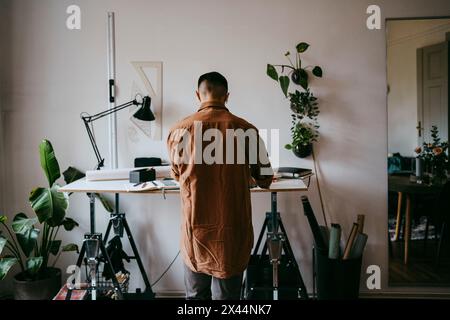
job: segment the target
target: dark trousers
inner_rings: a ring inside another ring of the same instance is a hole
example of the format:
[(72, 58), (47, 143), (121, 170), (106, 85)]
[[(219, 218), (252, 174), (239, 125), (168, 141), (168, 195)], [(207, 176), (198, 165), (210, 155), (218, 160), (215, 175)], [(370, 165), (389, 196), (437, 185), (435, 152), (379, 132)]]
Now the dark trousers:
[(240, 300), (240, 296), (243, 274), (226, 279), (219, 279), (206, 274), (193, 272), (190, 268), (185, 265), (184, 277), (186, 290), (186, 299), (193, 299), (210, 300), (211, 298), (214, 300)]

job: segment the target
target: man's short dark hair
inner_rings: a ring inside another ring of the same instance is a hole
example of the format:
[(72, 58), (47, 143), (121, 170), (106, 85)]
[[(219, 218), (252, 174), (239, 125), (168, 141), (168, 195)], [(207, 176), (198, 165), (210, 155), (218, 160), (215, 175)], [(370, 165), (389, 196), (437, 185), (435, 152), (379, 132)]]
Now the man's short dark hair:
[(215, 71), (213, 72), (206, 73), (200, 76), (198, 80), (198, 87), (200, 87), (201, 83), (205, 81), (206, 81), (209, 86), (218, 88), (221, 87), (225, 89), (225, 93), (229, 92), (228, 91), (228, 83), (226, 79), (223, 75)]

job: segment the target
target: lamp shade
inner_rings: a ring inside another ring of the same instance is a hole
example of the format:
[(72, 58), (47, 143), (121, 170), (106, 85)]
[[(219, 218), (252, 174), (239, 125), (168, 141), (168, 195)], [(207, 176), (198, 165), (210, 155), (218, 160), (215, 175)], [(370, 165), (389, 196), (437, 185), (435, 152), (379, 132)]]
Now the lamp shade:
[(140, 120), (145, 121), (154, 121), (155, 117), (150, 107), (151, 105), (151, 98), (148, 96), (144, 96), (142, 102), (142, 106), (134, 113), (133, 117)]

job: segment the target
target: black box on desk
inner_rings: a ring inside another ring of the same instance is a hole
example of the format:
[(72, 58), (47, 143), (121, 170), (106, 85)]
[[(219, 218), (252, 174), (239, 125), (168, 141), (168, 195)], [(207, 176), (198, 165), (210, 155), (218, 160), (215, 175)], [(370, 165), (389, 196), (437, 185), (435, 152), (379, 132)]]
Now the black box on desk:
[(141, 183), (149, 181), (152, 181), (156, 179), (156, 173), (155, 169), (151, 168), (143, 168), (145, 169), (141, 169), (130, 171), (129, 181), (132, 183)]

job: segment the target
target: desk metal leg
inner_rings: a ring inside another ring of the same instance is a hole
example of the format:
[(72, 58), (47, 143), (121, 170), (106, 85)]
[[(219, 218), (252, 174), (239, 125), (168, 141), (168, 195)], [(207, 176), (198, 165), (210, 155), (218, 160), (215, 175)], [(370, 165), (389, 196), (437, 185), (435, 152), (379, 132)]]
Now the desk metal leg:
[(395, 232), (394, 241), (397, 241), (399, 237), (401, 221), (401, 215), (403, 192), (398, 192), (398, 199), (397, 212), (396, 223)]
[(405, 235), (404, 239), (405, 243), (404, 258), (404, 265), (408, 264), (409, 256), (409, 250), (411, 238), (411, 201), (410, 196), (408, 193), (406, 196), (406, 203), (405, 224)]
[(138, 252), (137, 247), (126, 219), (125, 220), (125, 216), (123, 219), (123, 224), (129, 241), (133, 251), (134, 257), (136, 260), (141, 273), (141, 275), (145, 284), (146, 288), (145, 287), (145, 292), (149, 293), (153, 296), (155, 295), (154, 294), (152, 290), (151, 285), (144, 268), (142, 261)]
[(90, 230), (91, 234), (94, 234), (95, 232), (95, 193), (91, 193), (89, 194), (90, 202)]

